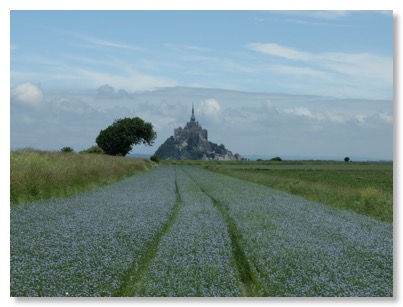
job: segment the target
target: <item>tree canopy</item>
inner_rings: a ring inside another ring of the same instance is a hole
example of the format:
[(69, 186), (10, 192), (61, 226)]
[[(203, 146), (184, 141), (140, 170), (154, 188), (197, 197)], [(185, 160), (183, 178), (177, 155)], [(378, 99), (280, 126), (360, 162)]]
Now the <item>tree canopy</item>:
[(112, 155), (119, 155), (124, 156), (131, 151), (133, 146), (142, 143), (151, 147), (157, 135), (153, 128), (152, 124), (148, 122), (144, 122), (140, 117), (135, 117), (133, 118), (128, 118), (118, 119), (111, 125), (104, 130), (101, 130), (96, 140), (97, 145), (107, 154)]

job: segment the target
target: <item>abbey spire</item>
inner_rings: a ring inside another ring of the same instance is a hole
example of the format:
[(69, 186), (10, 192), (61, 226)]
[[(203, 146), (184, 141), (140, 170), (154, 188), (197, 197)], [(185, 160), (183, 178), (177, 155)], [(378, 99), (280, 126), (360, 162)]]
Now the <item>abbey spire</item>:
[(195, 122), (194, 107), (193, 103), (192, 105), (192, 109), (191, 122)]

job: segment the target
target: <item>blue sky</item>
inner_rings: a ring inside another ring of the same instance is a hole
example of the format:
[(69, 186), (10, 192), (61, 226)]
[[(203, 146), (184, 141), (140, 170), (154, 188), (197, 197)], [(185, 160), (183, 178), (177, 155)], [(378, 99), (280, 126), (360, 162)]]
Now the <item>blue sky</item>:
[[(195, 105), (196, 117), (204, 128), (208, 129), (210, 141), (224, 144), (235, 153), (268, 157), (279, 156), (320, 158), (393, 159), (393, 75), (394, 23), (392, 11), (269, 11), (265, 10), (245, 11), (38, 11), (12, 10), (10, 16), (10, 145), (12, 149), (28, 146), (52, 150), (67, 146), (80, 150), (92, 146), (99, 132), (118, 118), (138, 116), (154, 124), (158, 137), (153, 147), (137, 146), (133, 152), (152, 154), (178, 126), (183, 126), (190, 117), (191, 105)], [(100, 95), (100, 89), (109, 90), (109, 95)]]
[(393, 20), (391, 11), (276, 11), (40, 11), (11, 11), (11, 87), (28, 80), (41, 84), (44, 89), (91, 88), (107, 83), (115, 87), (135, 91), (168, 86), (188, 86), (221, 88), (257, 92), (281, 92), (297, 94), (310, 94), (342, 97), (391, 99), (393, 94)]

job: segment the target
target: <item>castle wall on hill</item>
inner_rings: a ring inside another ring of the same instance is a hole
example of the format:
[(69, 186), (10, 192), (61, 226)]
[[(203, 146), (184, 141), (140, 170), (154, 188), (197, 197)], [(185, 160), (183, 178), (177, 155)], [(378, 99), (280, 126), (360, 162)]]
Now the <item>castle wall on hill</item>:
[(175, 129), (174, 132), (174, 137), (175, 141), (189, 140), (197, 142), (202, 141), (208, 141), (208, 131), (200, 126), (198, 122), (188, 122), (186, 126), (184, 128), (180, 127)]
[(207, 130), (202, 128), (198, 121), (195, 120), (194, 109), (192, 106), (192, 114), (190, 122), (187, 123), (184, 128), (180, 127), (175, 129), (174, 132), (174, 138), (177, 142), (186, 140), (187, 141), (199, 143), (199, 142), (203, 142), (203, 143), (208, 141), (208, 134)]

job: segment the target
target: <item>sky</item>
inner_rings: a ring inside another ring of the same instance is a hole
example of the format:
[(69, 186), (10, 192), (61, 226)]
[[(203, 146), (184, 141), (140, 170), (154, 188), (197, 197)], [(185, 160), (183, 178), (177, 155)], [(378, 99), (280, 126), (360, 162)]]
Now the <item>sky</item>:
[(106, 84), (131, 91), (146, 90), (158, 87), (183, 86), (217, 88), (264, 92), (279, 92), (346, 97), (391, 99), (393, 94), (393, 19), (391, 11), (370, 12), (333, 11), (155, 11), (11, 11), (11, 87), (28, 80), (42, 85), (44, 89), (87, 89)]
[(158, 136), (153, 147), (135, 146), (133, 153), (152, 154), (178, 126), (183, 126), (190, 118), (191, 106), (195, 106), (196, 118), (209, 133), (209, 139), (245, 156), (322, 158), (393, 159), (393, 93), (394, 20), (392, 11), (303, 11), (299, 10), (289, 11), (246, 10), (236, 11), (135, 11), (131, 10), (117, 11), (38, 11), (10, 10), (10, 148), (15, 149), (29, 146), (50, 150), (57, 150), (65, 146), (80, 150), (94, 145), (97, 134), (118, 118), (138, 116), (153, 123)]

